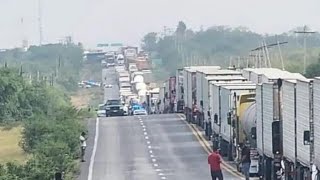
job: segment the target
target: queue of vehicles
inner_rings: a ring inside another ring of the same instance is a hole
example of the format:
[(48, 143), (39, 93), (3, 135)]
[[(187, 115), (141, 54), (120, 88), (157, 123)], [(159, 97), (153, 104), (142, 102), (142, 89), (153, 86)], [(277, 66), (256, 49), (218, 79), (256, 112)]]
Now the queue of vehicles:
[[(158, 92), (156, 92), (156, 89), (148, 87), (148, 86), (144, 81), (144, 76), (146, 73), (151, 74), (151, 69), (150, 71), (151, 66), (148, 60), (148, 57), (145, 53), (141, 52), (138, 53), (138, 48), (134, 47), (122, 47), (120, 51), (113, 59), (114, 64), (110, 64), (112, 60), (108, 61), (109, 57), (111, 60), (111, 53), (106, 53), (106, 57), (105, 60), (108, 64), (103, 68), (108, 68), (113, 65), (116, 73), (117, 84), (119, 88), (120, 95), (119, 100), (116, 104), (112, 105), (108, 105), (108, 101), (105, 105), (106, 106), (98, 108), (101, 109), (106, 108), (106, 116), (113, 115), (140, 115), (152, 113), (155, 113), (156, 100)], [(104, 87), (107, 88), (113, 88), (112, 84), (105, 84)], [(98, 115), (103, 116), (102, 110), (98, 110)], [(112, 110), (109, 113), (108, 109)]]
[(317, 111), (320, 106), (320, 78), (308, 79), (297, 73), (292, 73), (274, 68), (255, 68), (237, 69), (233, 68), (223, 69), (218, 66), (191, 66), (177, 70), (176, 76), (169, 78), (160, 88), (157, 104), (161, 113), (168, 113), (183, 112), (188, 122), (197, 124), (205, 129), (207, 137), (212, 140), (213, 145), (219, 148), (222, 155), (230, 161), (235, 161), (240, 172), (241, 148), (244, 143), (251, 148), (251, 161), (250, 174), (266, 180), (282, 179), (309, 179), (316, 180), (320, 163), (320, 111)]

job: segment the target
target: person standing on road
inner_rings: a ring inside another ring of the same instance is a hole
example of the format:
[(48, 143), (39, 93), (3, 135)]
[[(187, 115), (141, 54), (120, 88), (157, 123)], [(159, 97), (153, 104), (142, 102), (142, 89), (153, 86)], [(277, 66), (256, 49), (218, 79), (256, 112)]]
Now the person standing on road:
[(245, 176), (246, 180), (249, 180), (250, 176), (250, 166), (251, 162), (250, 155), (250, 148), (249, 148), (244, 144), (243, 143), (242, 152), (241, 150), (241, 154), (242, 160), (241, 158), (242, 167), (242, 171)]
[(81, 147), (81, 161), (84, 162), (85, 162), (84, 158), (86, 146), (86, 136), (85, 138), (86, 133), (84, 132), (82, 132), (80, 136), (80, 141), (81, 145), (80, 143)]
[(213, 147), (213, 151), (208, 157), (208, 163), (210, 166), (210, 168), (212, 180), (217, 180), (215, 179), (222, 180), (223, 180), (223, 176), (220, 165), (221, 163), (221, 158), (219, 152), (218, 152), (216, 147)]

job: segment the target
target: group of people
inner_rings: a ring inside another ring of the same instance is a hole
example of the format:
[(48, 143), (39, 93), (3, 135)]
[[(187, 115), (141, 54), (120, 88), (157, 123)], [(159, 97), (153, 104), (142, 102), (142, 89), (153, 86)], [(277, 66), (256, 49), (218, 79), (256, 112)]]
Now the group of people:
[[(223, 174), (221, 170), (221, 166), (220, 165), (222, 161), (219, 153), (217, 148), (215, 147), (213, 147), (213, 151), (208, 157), (208, 163), (210, 166), (210, 168), (212, 180), (223, 180)], [(246, 180), (249, 180), (250, 174), (249, 169), (250, 171), (250, 165), (251, 161), (250, 156), (250, 148), (249, 148), (245, 145), (242, 146), (241, 157), (241, 169), (243, 173), (245, 176)]]
[[(219, 153), (217, 148), (215, 147), (213, 147), (213, 151), (208, 157), (208, 163), (210, 166), (210, 168), (212, 180), (223, 180), (223, 175), (220, 164), (221, 164), (222, 161)], [(245, 176), (246, 180), (249, 180), (250, 175), (250, 171), (249, 173), (251, 159), (250, 158), (250, 148), (249, 148), (245, 145), (242, 146), (241, 157), (241, 167), (242, 171)], [(82, 132), (79, 139), (80, 139), (81, 151), (81, 161), (84, 162), (86, 162), (85, 161), (84, 157), (87, 144), (86, 143), (87, 138), (85, 132)]]

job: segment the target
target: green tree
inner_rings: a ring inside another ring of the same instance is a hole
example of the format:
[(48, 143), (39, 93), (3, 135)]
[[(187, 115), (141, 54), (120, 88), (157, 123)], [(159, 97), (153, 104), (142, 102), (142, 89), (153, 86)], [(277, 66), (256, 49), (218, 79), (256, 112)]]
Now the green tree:
[(307, 67), (306, 72), (306, 77), (310, 78), (319, 77), (320, 75), (320, 58), (319, 56), (318, 61), (319, 62), (311, 64)]
[(151, 33), (146, 34), (143, 39), (142, 42), (143, 43), (142, 46), (143, 50), (150, 52), (156, 51), (157, 47), (157, 33), (153, 32), (149, 32)]

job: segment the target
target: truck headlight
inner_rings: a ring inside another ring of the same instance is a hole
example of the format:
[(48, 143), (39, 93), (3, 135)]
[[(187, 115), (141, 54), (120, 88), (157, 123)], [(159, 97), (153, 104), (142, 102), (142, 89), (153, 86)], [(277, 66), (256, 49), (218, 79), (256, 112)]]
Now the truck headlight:
[(120, 107), (120, 110), (123, 110), (123, 107)]

